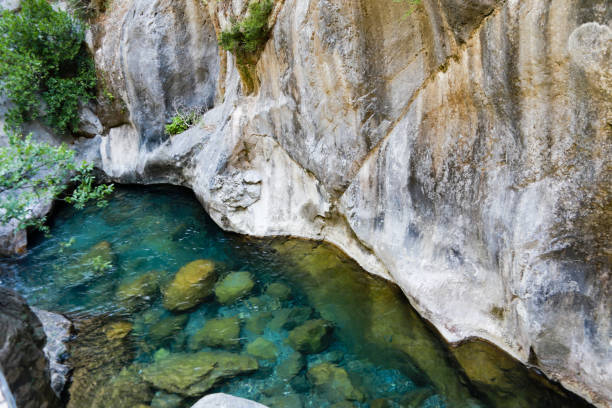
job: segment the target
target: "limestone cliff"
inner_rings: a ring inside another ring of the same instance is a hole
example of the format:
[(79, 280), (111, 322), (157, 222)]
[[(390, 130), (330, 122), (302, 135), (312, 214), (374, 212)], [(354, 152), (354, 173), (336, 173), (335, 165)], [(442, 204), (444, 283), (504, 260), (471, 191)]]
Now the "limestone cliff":
[[(112, 179), (125, 182), (152, 183), (167, 182), (191, 187), (214, 220), (225, 229), (258, 236), (288, 235), (327, 240), (342, 248), (370, 271), (397, 282), (415, 306), (451, 343), (472, 337), (485, 338), (601, 407), (612, 405), (612, 299), (610, 295), (612, 156), (612, 8), (608, 0), (423, 0), (407, 18), (402, 18), (408, 5), (387, 0), (278, 0), (271, 18), (272, 32), (253, 70), (259, 86), (253, 90), (243, 87), (232, 54), (218, 50), (217, 35), (248, 9), (245, 0), (207, 2), (196, 0), (125, 0), (116, 2), (94, 23), (89, 42), (108, 98), (97, 109), (104, 131), (92, 144), (99, 148), (101, 169)], [(198, 125), (172, 138), (164, 135), (163, 126), (173, 116), (176, 104), (209, 108)]]

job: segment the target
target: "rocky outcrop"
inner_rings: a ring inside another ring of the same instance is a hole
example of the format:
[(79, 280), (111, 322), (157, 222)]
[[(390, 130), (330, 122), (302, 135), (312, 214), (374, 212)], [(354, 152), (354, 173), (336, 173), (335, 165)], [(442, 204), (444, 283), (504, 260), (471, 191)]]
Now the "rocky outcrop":
[[(3, 373), (9, 388), (5, 399), (13, 398), (17, 406), (21, 408), (50, 408), (59, 406), (59, 400), (52, 390), (48, 364), (43, 351), (46, 339), (41, 323), (22, 298), (14, 292), (0, 287), (0, 368)], [(0, 394), (4, 394), (6, 390), (0, 386)]]
[[(98, 110), (105, 134), (89, 141), (87, 152), (99, 151), (99, 167), (113, 180), (144, 183), (167, 182), (191, 187), (214, 220), (227, 230), (259, 236), (290, 235), (326, 240), (340, 246), (366, 269), (398, 283), (420, 313), (451, 342), (477, 337), (489, 340), (523, 362), (539, 367), (544, 373), (601, 407), (612, 405), (612, 362), (609, 339), (612, 306), (610, 270), (611, 128), (612, 97), (610, 5), (604, 0), (575, 1), (423, 0), (405, 20), (406, 3), (390, 1), (287, 0), (277, 3), (274, 28), (257, 64), (258, 91), (246, 97), (231, 54), (219, 53), (214, 35), (247, 9), (245, 0), (205, 7), (195, 0), (130, 1), (115, 3), (93, 28), (91, 47), (110, 97)], [(172, 138), (163, 134), (163, 125), (172, 116), (175, 99), (182, 105), (211, 107), (196, 126)]]

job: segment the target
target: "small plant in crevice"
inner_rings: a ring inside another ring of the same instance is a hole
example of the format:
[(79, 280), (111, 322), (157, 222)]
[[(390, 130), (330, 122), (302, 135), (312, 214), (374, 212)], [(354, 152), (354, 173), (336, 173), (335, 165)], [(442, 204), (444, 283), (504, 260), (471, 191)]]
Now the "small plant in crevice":
[(240, 20), (233, 20), (229, 30), (225, 30), (220, 33), (219, 46), (223, 49), (230, 52), (235, 56), (237, 67), (247, 94), (252, 93), (257, 87), (257, 80), (254, 67), (265, 44), (269, 37), (270, 32), (268, 24), (269, 17), (274, 7), (274, 0), (251, 0), (249, 4), (247, 16)]
[(188, 108), (181, 104), (175, 104), (175, 114), (169, 124), (166, 124), (165, 129), (167, 135), (172, 136), (179, 134), (187, 130), (198, 122), (199, 120), (206, 111), (206, 107), (201, 106)]
[(6, 123), (13, 128), (18, 128), (25, 122), (39, 118), (59, 133), (78, 130), (80, 104), (93, 99), (96, 82), (94, 62), (84, 46), (85, 29), (82, 24), (64, 11), (56, 10), (45, 0), (22, 0), (20, 12), (14, 13), (5, 9), (0, 15), (0, 90), (4, 92), (13, 105), (6, 114)]
[(421, 4), (421, 0), (393, 0), (394, 3), (406, 3), (408, 6), (408, 10), (402, 15), (402, 19), (406, 19), (416, 10), (418, 5)]

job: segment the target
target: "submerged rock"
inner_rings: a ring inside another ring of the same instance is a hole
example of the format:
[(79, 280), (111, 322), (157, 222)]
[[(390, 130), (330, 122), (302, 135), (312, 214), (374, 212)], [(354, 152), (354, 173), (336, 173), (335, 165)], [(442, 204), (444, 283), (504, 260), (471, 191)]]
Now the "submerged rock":
[(95, 408), (122, 407), (137, 407), (141, 404), (147, 406), (153, 397), (153, 392), (150, 386), (142, 380), (139, 374), (140, 367), (134, 365), (123, 369), (120, 373), (105, 384), (101, 385), (96, 392), (90, 407)]
[(307, 374), (309, 379), (317, 389), (325, 393), (331, 399), (336, 401), (345, 399), (348, 400), (362, 401), (364, 397), (363, 393), (354, 387), (347, 372), (342, 368), (330, 363), (321, 363), (309, 369)]
[(63, 286), (71, 286), (84, 284), (89, 282), (104, 275), (107, 270), (112, 267), (115, 261), (115, 255), (112, 250), (111, 244), (107, 241), (102, 241), (93, 246), (74, 263), (63, 269), (56, 278), (58, 285)]
[(270, 397), (263, 400), (264, 403), (271, 408), (302, 408), (303, 404), (301, 399), (299, 395), (293, 394), (289, 394), (287, 395), (279, 395)]
[(194, 334), (191, 339), (190, 346), (191, 350), (196, 350), (206, 346), (211, 347), (234, 348), (240, 345), (240, 319), (236, 316), (227, 318), (213, 319), (208, 320), (201, 329)]
[(154, 301), (159, 293), (159, 272), (150, 272), (144, 274), (129, 282), (121, 284), (117, 290), (116, 296), (119, 304), (130, 311), (137, 311), (141, 310)]
[(293, 352), (288, 358), (283, 361), (277, 366), (276, 373), (277, 377), (283, 381), (287, 382), (291, 380), (301, 372), (305, 365), (305, 361), (304, 357), (301, 353), (297, 352)]
[(149, 338), (155, 343), (160, 343), (169, 340), (183, 329), (188, 322), (189, 316), (182, 314), (184, 315), (171, 316), (163, 319), (157, 323), (152, 326), (149, 331)]
[(142, 371), (143, 378), (157, 388), (172, 393), (193, 397), (202, 395), (211, 388), (224, 380), (240, 375), (256, 371), (259, 367), (256, 360), (251, 357), (225, 352), (201, 352), (197, 353), (178, 353), (172, 354), (146, 367)]
[(246, 320), (245, 329), (250, 332), (254, 334), (258, 334), (258, 335), (263, 333), (265, 328), (268, 323), (272, 318), (272, 313), (265, 311), (260, 311), (258, 312), (252, 312), (250, 316)]
[(259, 337), (247, 345), (247, 353), (259, 359), (265, 360), (269, 360), (273, 361), (277, 359), (278, 349), (274, 343), (262, 337)]
[(333, 333), (333, 324), (323, 319), (316, 319), (314, 320), (310, 320), (294, 329), (289, 333), (288, 342), (295, 350), (308, 354), (313, 353), (318, 353), (326, 349), (331, 342)]
[(186, 311), (198, 305), (207, 297), (211, 294), (216, 279), (215, 266), (214, 262), (207, 260), (196, 260), (182, 267), (177, 273), (173, 280), (164, 292), (163, 304), (166, 309), (173, 311)]
[(228, 394), (216, 393), (204, 397), (190, 408), (268, 408), (266, 406), (250, 400), (229, 395)]
[(248, 294), (253, 288), (255, 284), (250, 273), (245, 271), (241, 271), (239, 272), (232, 272), (229, 274), (216, 285), (214, 290), (218, 302), (222, 304), (228, 304)]
[(133, 324), (129, 322), (125, 321), (118, 322), (112, 323), (105, 327), (104, 331), (106, 336), (109, 340), (121, 339), (127, 336), (131, 332), (133, 328)]
[(162, 391), (155, 392), (155, 394), (151, 403), (151, 408), (180, 408), (185, 398), (179, 395), (167, 393)]
[(271, 297), (276, 298), (280, 300), (288, 300), (291, 296), (291, 289), (287, 285), (280, 283), (275, 282), (270, 284), (266, 289), (265, 294)]
[(306, 306), (304, 307), (284, 308), (276, 311), (273, 318), (268, 325), (269, 328), (274, 331), (278, 331), (282, 329), (289, 330), (303, 324), (311, 318), (313, 312), (312, 308)]

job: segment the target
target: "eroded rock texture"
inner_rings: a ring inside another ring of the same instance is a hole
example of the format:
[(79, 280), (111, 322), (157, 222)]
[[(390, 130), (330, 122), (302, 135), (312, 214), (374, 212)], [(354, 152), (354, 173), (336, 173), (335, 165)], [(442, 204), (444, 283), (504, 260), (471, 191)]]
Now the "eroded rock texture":
[[(113, 96), (97, 111), (106, 131), (91, 142), (99, 147), (102, 169), (113, 179), (130, 182), (168, 182), (191, 187), (212, 217), (225, 229), (253, 235), (291, 235), (327, 240), (340, 246), (370, 271), (396, 281), (415, 306), (451, 342), (475, 336), (489, 340), (516, 357), (531, 364), (599, 406), (612, 404), (611, 285), (610, 277), (612, 89), (612, 10), (607, 0), (499, 0), (425, 0), (404, 20), (407, 4), (384, 0), (288, 0), (277, 2), (272, 33), (257, 63), (258, 91), (246, 97), (231, 55), (217, 50), (215, 34), (247, 9), (245, 0), (202, 5), (196, 0), (129, 1), (116, 3), (95, 25), (92, 46), (100, 72)], [(173, 114), (172, 102), (178, 98), (184, 105), (212, 107), (196, 126), (171, 138), (163, 134), (163, 126)]]

